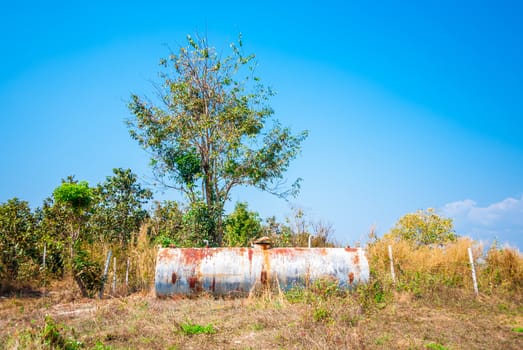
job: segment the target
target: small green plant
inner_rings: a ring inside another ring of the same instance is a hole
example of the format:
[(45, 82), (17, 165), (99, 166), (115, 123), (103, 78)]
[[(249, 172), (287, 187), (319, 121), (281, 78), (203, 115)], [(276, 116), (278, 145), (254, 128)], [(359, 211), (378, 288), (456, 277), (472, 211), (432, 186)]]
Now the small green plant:
[(375, 308), (382, 309), (386, 307), (391, 298), (391, 286), (380, 276), (375, 275), (371, 271), (371, 281), (365, 284), (361, 284), (357, 286), (357, 292), (361, 303), (364, 309), (368, 309), (367, 310)]
[(65, 326), (55, 322), (50, 316), (46, 316), (45, 320), (45, 324), (43, 329), (40, 335), (43, 343), (53, 349), (75, 350), (81, 348), (83, 344), (72, 337), (65, 337), (64, 334), (67, 330)]
[(216, 331), (212, 324), (209, 324), (204, 326), (190, 322), (186, 322), (179, 325), (183, 334), (187, 335), (206, 334), (214, 334), (217, 332)]
[(285, 296), (287, 300), (291, 303), (298, 303), (303, 302), (306, 296), (306, 290), (301, 287), (297, 286), (292, 288), (285, 292)]
[(322, 322), (327, 321), (331, 318), (331, 314), (330, 311), (325, 308), (321, 307), (319, 307), (315, 309), (313, 313), (313, 320), (316, 322)]
[(337, 280), (326, 278), (314, 281), (310, 289), (312, 292), (321, 298), (325, 299), (332, 296), (339, 294), (340, 292), (339, 284)]
[(448, 348), (442, 345), (437, 343), (432, 342), (425, 345), (426, 349), (435, 350), (448, 350)]
[(385, 335), (379, 337), (375, 340), (375, 344), (378, 345), (383, 345), (391, 340), (391, 336), (389, 334), (385, 334)]
[(252, 325), (252, 329), (255, 331), (259, 331), (264, 329), (265, 327), (265, 325), (260, 323), (256, 323)]
[(516, 327), (512, 328), (512, 331), (518, 333), (523, 333), (523, 327)]
[(113, 347), (108, 345), (104, 345), (102, 342), (98, 341), (97, 341), (94, 347), (91, 348), (91, 350), (112, 350), (113, 348)]

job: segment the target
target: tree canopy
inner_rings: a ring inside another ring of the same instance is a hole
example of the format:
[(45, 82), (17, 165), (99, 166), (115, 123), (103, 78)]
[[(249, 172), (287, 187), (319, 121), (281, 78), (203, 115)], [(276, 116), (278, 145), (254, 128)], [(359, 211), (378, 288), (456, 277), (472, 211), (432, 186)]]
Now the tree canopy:
[(241, 34), (237, 42), (230, 45), (231, 53), (224, 57), (202, 37), (187, 37), (187, 45), (160, 61), (162, 71), (160, 75), (162, 82), (156, 86), (159, 98), (155, 101), (132, 94), (129, 107), (133, 117), (128, 122), (130, 135), (151, 154), (151, 163), (158, 182), (164, 186), (180, 190), (192, 205), (199, 207), (203, 204), (206, 208), (206, 221), (210, 222), (208, 238), (218, 244), (222, 244), (223, 232), (223, 208), (230, 195), (232, 189), (238, 186), (252, 186), (282, 197), (295, 195), (299, 189), (299, 179), (292, 183), (290, 187), (283, 187), (284, 175), (291, 161), (299, 153), (301, 144), (307, 135), (306, 131), (295, 134), (272, 118), (273, 112), (267, 101), (273, 94), (272, 90), (264, 86), (254, 74), (256, 65), (253, 55), (244, 55)]
[(404, 215), (389, 232), (388, 236), (394, 239), (403, 239), (414, 243), (418, 245), (443, 244), (457, 240), (457, 234), (454, 232), (452, 219), (439, 216), (434, 209), (430, 208), (426, 210), (418, 210), (417, 212)]

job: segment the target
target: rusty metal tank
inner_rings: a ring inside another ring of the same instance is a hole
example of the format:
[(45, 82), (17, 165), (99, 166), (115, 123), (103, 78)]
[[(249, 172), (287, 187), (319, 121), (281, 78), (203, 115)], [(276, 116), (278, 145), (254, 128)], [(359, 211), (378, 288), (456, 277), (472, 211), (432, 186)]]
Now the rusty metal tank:
[(369, 268), (367, 259), (364, 252), (361, 248), (276, 248), (268, 249), (264, 247), (258, 246), (254, 248), (160, 248), (157, 257), (155, 280), (155, 288), (157, 297), (167, 297), (179, 295), (191, 296), (206, 292), (216, 295), (247, 294), (258, 286), (269, 285), (276, 285), (284, 291), (296, 286), (307, 286), (317, 280), (325, 278), (335, 279), (339, 284), (340, 288), (349, 289), (359, 283), (368, 281), (369, 275)]

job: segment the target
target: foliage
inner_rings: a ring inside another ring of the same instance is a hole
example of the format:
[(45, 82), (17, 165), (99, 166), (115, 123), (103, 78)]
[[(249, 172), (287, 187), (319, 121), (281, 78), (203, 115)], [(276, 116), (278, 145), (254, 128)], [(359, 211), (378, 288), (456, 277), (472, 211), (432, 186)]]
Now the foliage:
[(132, 233), (136, 233), (141, 225), (148, 216), (147, 212), (143, 207), (152, 197), (152, 192), (148, 189), (144, 189), (137, 181), (137, 176), (129, 169), (113, 168), (113, 176), (107, 177), (105, 181), (97, 186), (95, 192), (98, 202), (94, 209), (94, 214), (92, 220), (92, 224), (99, 233), (98, 236), (103, 235), (106, 241), (113, 242), (118, 242), (122, 245), (126, 245), (130, 242)]
[(54, 190), (53, 195), (56, 202), (61, 203), (68, 205), (76, 212), (88, 208), (91, 203), (93, 199), (93, 193), (91, 189), (86, 181), (82, 181), (77, 183), (64, 182), (58, 187)]
[(242, 185), (253, 186), (283, 197), (296, 194), (299, 187), (298, 180), (287, 191), (281, 188), (283, 176), (291, 160), (297, 156), (301, 142), (307, 137), (305, 132), (295, 135), (275, 121), (271, 127), (267, 127), (269, 117), (274, 113), (266, 103), (273, 92), (261, 84), (258, 77), (253, 76), (255, 66), (254, 55), (244, 55), (241, 36), (236, 44), (231, 44), (232, 54), (223, 58), (204, 38), (187, 36), (187, 45), (160, 62), (164, 70), (160, 75), (163, 82), (158, 88), (161, 101), (157, 104), (132, 94), (129, 107), (133, 117), (128, 123), (130, 135), (152, 154), (151, 164), (158, 180), (162, 185), (182, 191), (192, 206), (202, 202), (206, 207), (208, 218), (215, 222), (211, 226), (210, 238), (218, 244), (222, 244), (222, 222), (223, 208), (233, 188)]
[(226, 246), (245, 247), (249, 246), (252, 239), (260, 236), (261, 230), (261, 220), (258, 213), (250, 211), (249, 212), (247, 203), (243, 202), (238, 202), (235, 207), (234, 211), (225, 218), (224, 223), (224, 243)]
[(419, 210), (417, 212), (404, 215), (391, 230), (388, 235), (392, 238), (398, 240), (405, 240), (418, 245), (443, 244), (456, 241), (457, 236), (453, 229), (452, 219), (448, 218), (444, 218), (436, 214), (434, 209), (430, 208), (425, 211)]
[(155, 208), (149, 222), (151, 228), (150, 235), (151, 241), (164, 246), (174, 245), (178, 247), (188, 247), (203, 246), (205, 241), (211, 241), (209, 238), (215, 224), (216, 220), (211, 217), (212, 213), (209, 212), (207, 206), (201, 202), (195, 202), (184, 208), (174, 201), (164, 201), (163, 203), (156, 202)]
[(38, 237), (33, 233), (36, 225), (36, 219), (29, 206), (28, 202), (13, 198), (0, 205), (0, 280), (8, 281), (17, 279), (21, 266), (30, 264), (32, 260), (37, 260), (39, 256), (36, 245)]

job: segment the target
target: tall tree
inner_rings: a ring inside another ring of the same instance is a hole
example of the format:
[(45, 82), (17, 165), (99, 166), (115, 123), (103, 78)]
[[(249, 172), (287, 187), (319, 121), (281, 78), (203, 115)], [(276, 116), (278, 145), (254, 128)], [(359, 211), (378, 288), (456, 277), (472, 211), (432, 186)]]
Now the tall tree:
[(297, 156), (302, 142), (306, 137), (306, 132), (295, 134), (271, 117), (274, 111), (266, 104), (274, 92), (261, 84), (259, 78), (254, 75), (255, 66), (254, 55), (244, 55), (241, 34), (238, 41), (230, 45), (232, 51), (229, 56), (223, 57), (202, 37), (187, 37), (187, 45), (159, 62), (163, 68), (161, 75), (162, 82), (157, 88), (159, 99), (156, 103), (132, 94), (129, 106), (133, 118), (128, 121), (129, 133), (152, 155), (151, 163), (157, 178), (162, 185), (182, 191), (191, 204), (198, 207), (202, 204), (206, 207), (206, 218), (214, 225), (206, 225), (210, 239), (221, 245), (223, 236), (223, 207), (235, 186), (253, 186), (282, 197), (295, 195), (299, 189), (299, 178), (289, 188), (283, 188), (283, 176), (291, 160)]

